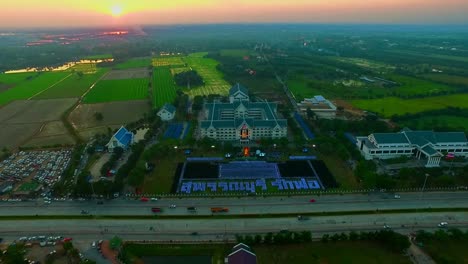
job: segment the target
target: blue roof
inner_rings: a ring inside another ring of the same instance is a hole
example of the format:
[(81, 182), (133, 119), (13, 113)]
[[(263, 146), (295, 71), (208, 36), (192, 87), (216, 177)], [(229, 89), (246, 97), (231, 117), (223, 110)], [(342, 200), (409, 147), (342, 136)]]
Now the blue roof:
[(129, 146), (132, 141), (133, 137), (133, 133), (129, 132), (127, 129), (122, 126), (114, 135), (114, 138), (120, 142), (122, 144), (126, 146)]
[(323, 96), (319, 95), (313, 97), (318, 101), (321, 102), (326, 100)]

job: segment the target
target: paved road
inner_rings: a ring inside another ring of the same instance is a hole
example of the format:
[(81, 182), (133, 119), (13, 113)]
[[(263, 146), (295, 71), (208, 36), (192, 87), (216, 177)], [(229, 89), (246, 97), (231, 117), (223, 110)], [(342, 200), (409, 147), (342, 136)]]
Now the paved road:
[[(207, 219), (153, 220), (114, 220), (110, 219), (102, 220), (29, 220), (1, 221), (0, 236), (9, 242), (23, 236), (40, 235), (59, 235), (85, 241), (90, 241), (98, 239), (109, 239), (115, 235), (119, 235), (126, 240), (184, 240), (233, 239), (235, 234), (277, 232), (281, 230), (299, 231), (306, 230), (311, 230), (315, 237), (320, 237), (324, 233), (375, 230), (382, 229), (385, 224), (389, 226), (397, 232), (408, 233), (421, 229), (431, 230), (436, 229), (439, 222), (444, 221), (449, 222), (449, 227), (468, 228), (468, 213), (464, 212), (457, 213), (426, 213), (357, 215), (343, 216), (328, 216), (312, 217), (307, 220), (299, 221), (295, 217), (283, 218), (239, 219)], [(199, 235), (191, 235), (196, 231)]]
[[(209, 198), (198, 199), (192, 198), (166, 198), (155, 201), (142, 202), (138, 200), (128, 200), (120, 199), (104, 201), (104, 205), (97, 205), (96, 201), (89, 200), (85, 201), (54, 201), (48, 205), (41, 201), (13, 202), (0, 202), (0, 215), (77, 215), (84, 209), (95, 215), (152, 215), (151, 207), (161, 207), (164, 215), (188, 215), (186, 207), (193, 206), (197, 207), (197, 215), (211, 215), (210, 207), (229, 207), (229, 214), (247, 214), (296, 213), (351, 211), (370, 210), (401, 209), (442, 208), (468, 208), (468, 192), (443, 192), (431, 193), (427, 192), (422, 195), (418, 193), (402, 193), (400, 199), (395, 199), (393, 194), (380, 193), (349, 195), (338, 195), (280, 197)], [(168, 208), (172, 203), (178, 207), (174, 209)], [(313, 204), (308, 201), (312, 198), (317, 199)]]

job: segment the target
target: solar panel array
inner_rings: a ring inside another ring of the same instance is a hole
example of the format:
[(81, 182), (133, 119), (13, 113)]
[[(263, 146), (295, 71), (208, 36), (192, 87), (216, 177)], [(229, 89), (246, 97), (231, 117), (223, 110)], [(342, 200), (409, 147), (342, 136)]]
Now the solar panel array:
[(307, 124), (305, 122), (302, 117), (299, 113), (295, 112), (294, 115), (294, 117), (305, 133), (308, 139), (314, 139), (315, 137), (315, 136), (311, 131)]

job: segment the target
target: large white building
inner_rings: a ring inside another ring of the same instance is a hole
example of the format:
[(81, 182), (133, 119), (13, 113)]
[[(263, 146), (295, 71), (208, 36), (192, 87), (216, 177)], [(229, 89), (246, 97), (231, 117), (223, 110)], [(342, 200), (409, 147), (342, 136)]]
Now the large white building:
[(374, 133), (366, 137), (356, 137), (356, 144), (363, 156), (368, 160), (375, 159), (383, 159), (394, 158), (402, 156), (415, 156), (419, 159), (425, 160), (425, 167), (438, 167), (441, 159), (446, 153), (451, 153), (458, 156), (468, 157), (468, 143), (464, 132), (444, 132), (422, 131), (413, 131), (405, 129), (397, 133)]
[(311, 98), (305, 98), (302, 102), (297, 104), (299, 108), (302, 112), (306, 112), (309, 107), (315, 114), (318, 118), (331, 119), (335, 118), (336, 116), (337, 107), (331, 102), (320, 95), (318, 95)]
[(214, 102), (204, 104), (203, 119), (199, 121), (199, 126), (200, 136), (226, 141), (238, 141), (243, 144), (248, 144), (251, 140), (255, 140), (263, 138), (279, 138), (287, 136), (287, 120), (277, 118), (277, 104), (268, 102), (251, 102), (248, 94), (248, 90), (240, 84), (236, 84), (230, 89), (229, 96), (229, 103)]

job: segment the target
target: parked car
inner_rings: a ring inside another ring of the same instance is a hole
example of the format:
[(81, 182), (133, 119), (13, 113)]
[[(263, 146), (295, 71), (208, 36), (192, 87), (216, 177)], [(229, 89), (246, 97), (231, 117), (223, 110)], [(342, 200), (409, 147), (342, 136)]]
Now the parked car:
[(169, 207), (172, 209), (176, 208), (176, 205), (175, 204), (171, 204)]
[(448, 223), (446, 222), (440, 222), (438, 225), (439, 228), (444, 228), (448, 226)]
[(142, 197), (141, 196), (140, 201), (144, 202), (148, 202), (149, 200), (150, 199), (146, 197)]
[(396, 194), (394, 196), (395, 199), (400, 199), (400, 195)]

